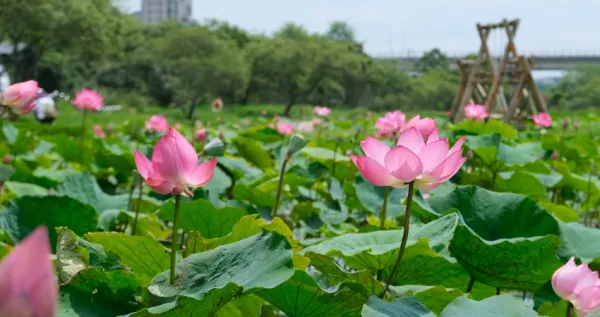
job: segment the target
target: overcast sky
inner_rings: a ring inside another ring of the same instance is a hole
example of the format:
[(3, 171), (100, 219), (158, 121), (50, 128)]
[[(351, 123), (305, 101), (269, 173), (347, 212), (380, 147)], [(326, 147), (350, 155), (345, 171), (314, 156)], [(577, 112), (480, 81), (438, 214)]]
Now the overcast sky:
[[(271, 34), (286, 22), (291, 21), (302, 25), (312, 32), (325, 33), (330, 22), (336, 20), (346, 21), (353, 27), (359, 40), (365, 43), (367, 53), (378, 56), (406, 54), (408, 50), (414, 54), (437, 47), (448, 53), (455, 54), (478, 51), (479, 41), (475, 26), (476, 22), (487, 23), (498, 22), (505, 18), (520, 18), (521, 22), (516, 38), (517, 50), (522, 53), (600, 53), (600, 0), (410, 0), (212, 0), (193, 0), (193, 17), (200, 22), (209, 17), (224, 20), (253, 32)], [(507, 39), (504, 33), (497, 32), (490, 36), (489, 45), (493, 53), (500, 52)], [(140, 10), (142, 0), (120, 0), (123, 7), (130, 12)]]

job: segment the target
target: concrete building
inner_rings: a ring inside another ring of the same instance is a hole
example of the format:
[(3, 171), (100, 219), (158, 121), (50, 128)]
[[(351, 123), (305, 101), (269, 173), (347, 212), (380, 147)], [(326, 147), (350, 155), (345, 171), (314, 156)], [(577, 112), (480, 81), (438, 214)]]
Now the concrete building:
[(139, 17), (144, 24), (156, 24), (169, 19), (173, 19), (178, 20), (184, 23), (191, 23), (192, 19), (192, 0), (143, 0), (141, 12), (134, 14)]

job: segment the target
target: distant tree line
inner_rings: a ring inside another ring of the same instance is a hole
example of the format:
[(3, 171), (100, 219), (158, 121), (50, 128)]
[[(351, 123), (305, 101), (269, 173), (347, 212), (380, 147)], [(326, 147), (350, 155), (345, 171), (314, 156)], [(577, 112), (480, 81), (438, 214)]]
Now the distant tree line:
[(108, 101), (133, 106), (152, 104), (168, 107), (182, 107), (191, 119), (196, 105), (209, 102), (219, 96), (228, 104), (284, 104), (286, 115), (295, 104), (316, 104), (351, 107), (364, 106), (375, 110), (398, 109), (446, 110), (450, 107), (460, 79), (458, 73), (450, 70), (446, 56), (436, 49), (425, 53), (416, 65), (418, 75), (405, 73), (398, 61), (377, 59), (365, 54), (351, 26), (341, 21), (333, 22), (325, 34), (311, 34), (302, 26), (289, 22), (272, 35), (254, 34), (223, 21), (211, 20), (196, 26), (187, 26), (175, 21), (166, 21), (157, 25), (144, 26), (132, 16), (122, 13), (112, 5), (112, 0), (32, 0), (24, 1), (0, 0), (0, 39), (13, 44), (24, 43), (26, 48), (0, 57), (0, 62), (5, 65), (14, 80), (37, 79), (46, 90), (74, 90), (84, 87), (100, 88)]

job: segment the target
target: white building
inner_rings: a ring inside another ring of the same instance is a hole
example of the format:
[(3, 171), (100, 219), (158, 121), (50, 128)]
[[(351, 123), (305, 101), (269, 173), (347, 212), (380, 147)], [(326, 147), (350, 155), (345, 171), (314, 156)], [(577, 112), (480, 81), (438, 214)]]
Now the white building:
[(192, 21), (192, 0), (143, 0), (141, 12), (136, 13), (144, 24), (156, 24), (169, 19), (173, 19), (178, 20), (184, 23), (188, 23)]

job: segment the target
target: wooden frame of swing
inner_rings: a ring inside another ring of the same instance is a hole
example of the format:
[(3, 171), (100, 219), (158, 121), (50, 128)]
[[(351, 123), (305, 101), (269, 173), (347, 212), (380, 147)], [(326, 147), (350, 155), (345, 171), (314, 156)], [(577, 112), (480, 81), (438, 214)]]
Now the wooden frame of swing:
[[(461, 81), (457, 94), (454, 99), (450, 113), (450, 120), (455, 123), (464, 120), (464, 108), (467, 104), (476, 102), (484, 105), (492, 118), (502, 118), (508, 123), (521, 115), (519, 106), (523, 97), (527, 98), (528, 112), (532, 115), (538, 112), (547, 112), (547, 108), (531, 74), (532, 64), (536, 61), (532, 58), (517, 55), (514, 39), (520, 22), (518, 19), (510, 21), (504, 19), (501, 23), (482, 25), (477, 23), (477, 28), (481, 43), (477, 57), (475, 61), (463, 59), (457, 62), (461, 75)], [(504, 28), (508, 39), (500, 65), (496, 67), (487, 43), (491, 31), (500, 28)], [(517, 83), (510, 99), (510, 104), (507, 103), (504, 91), (504, 86), (513, 84)], [(507, 78), (509, 65), (515, 65), (515, 71), (511, 78)], [(495, 103), (500, 107), (500, 113), (496, 112)]]

